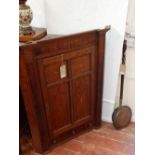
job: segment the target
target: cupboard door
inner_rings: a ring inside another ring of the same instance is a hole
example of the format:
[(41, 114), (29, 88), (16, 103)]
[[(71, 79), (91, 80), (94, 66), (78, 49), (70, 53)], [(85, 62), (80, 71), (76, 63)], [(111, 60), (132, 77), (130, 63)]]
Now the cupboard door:
[[(42, 90), (46, 112), (48, 124), (51, 136), (51, 138), (55, 138), (59, 135), (74, 128), (89, 122), (93, 122), (94, 114), (95, 84), (95, 56), (94, 58), (95, 52), (95, 48), (94, 46), (88, 47), (84, 49), (70, 52), (65, 54), (52, 57), (43, 58), (38, 60), (40, 76)], [(60, 73), (60, 69), (63, 64), (66, 69), (66, 76), (61, 77)]]
[(57, 136), (65, 131), (69, 130), (71, 125), (71, 115), (70, 102), (69, 83), (67, 72), (67, 61), (64, 61), (63, 64), (66, 68), (66, 76), (62, 78), (60, 74), (60, 68), (62, 64), (61, 60), (60, 58), (59, 60), (57, 56), (55, 57), (45, 58), (39, 60), (39, 68), (41, 84), (44, 101), (47, 118), (50, 136), (53, 138)]

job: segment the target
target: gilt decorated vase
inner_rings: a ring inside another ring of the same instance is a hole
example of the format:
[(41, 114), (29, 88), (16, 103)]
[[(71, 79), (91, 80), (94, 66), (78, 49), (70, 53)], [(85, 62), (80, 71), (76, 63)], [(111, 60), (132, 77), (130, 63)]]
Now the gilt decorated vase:
[(24, 3), (20, 3), (19, 8), (19, 29), (20, 35), (29, 35), (33, 34), (32, 27), (30, 25), (33, 18), (33, 14), (31, 8), (27, 5)]

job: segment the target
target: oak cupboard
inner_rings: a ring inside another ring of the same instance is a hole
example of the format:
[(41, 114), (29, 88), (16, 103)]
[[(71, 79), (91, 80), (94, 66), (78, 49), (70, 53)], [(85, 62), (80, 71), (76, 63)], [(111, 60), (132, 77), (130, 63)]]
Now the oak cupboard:
[(42, 153), (45, 151), (51, 146), (53, 146), (64, 140), (72, 137), (90, 128), (96, 127), (100, 127), (101, 123), (101, 111), (104, 65), (105, 41), (105, 36), (109, 28), (94, 30), (81, 33), (64, 36), (49, 35), (41, 40), (23, 44), (20, 44), (19, 51), (19, 57), (20, 65), (19, 63), (20, 75), (20, 87), (22, 94), (30, 128), (34, 147), (37, 153)]

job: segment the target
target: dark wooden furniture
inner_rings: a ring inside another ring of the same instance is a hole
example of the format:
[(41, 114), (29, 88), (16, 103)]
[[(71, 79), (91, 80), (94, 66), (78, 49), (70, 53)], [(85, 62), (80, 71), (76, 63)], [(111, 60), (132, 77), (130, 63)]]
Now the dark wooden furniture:
[(20, 86), (24, 100), (24, 103), (27, 115), (32, 137), (34, 147), (37, 153), (42, 153), (47, 150), (50, 146), (54, 145), (87, 129), (95, 127), (100, 127), (101, 123), (101, 110), (103, 79), (104, 63), (105, 35), (109, 28), (99, 30), (95, 30), (66, 36), (58, 36), (50, 35), (39, 41), (26, 44), (20, 44)]

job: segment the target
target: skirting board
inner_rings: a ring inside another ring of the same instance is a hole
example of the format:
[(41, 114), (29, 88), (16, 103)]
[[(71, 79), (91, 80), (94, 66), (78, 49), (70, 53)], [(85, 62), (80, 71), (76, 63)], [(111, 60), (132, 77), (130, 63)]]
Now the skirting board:
[[(115, 106), (115, 101), (105, 99), (101, 102), (103, 102), (102, 113), (102, 121), (103, 121), (107, 122), (112, 123), (112, 114), (114, 110)], [(135, 117), (133, 114), (131, 121), (134, 122), (135, 122)]]
[(111, 100), (104, 99), (102, 102), (103, 102), (102, 113), (102, 121), (109, 122), (111, 123), (112, 121), (112, 119), (111, 119), (113, 111), (115, 106), (115, 102)]

